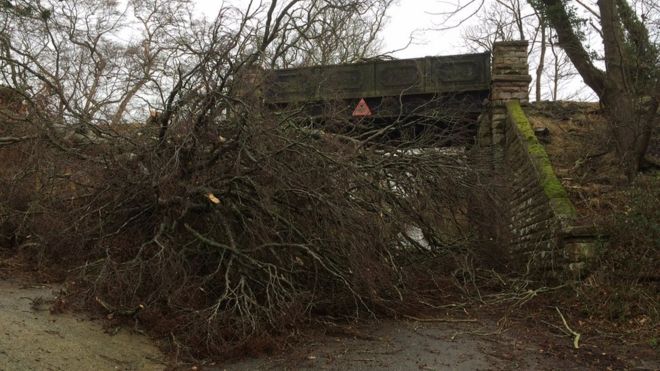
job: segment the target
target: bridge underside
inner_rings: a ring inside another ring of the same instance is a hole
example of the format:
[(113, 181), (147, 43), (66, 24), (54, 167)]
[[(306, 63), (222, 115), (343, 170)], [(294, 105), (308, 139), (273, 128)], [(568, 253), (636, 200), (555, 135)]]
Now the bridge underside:
[[(472, 144), (476, 133), (476, 119), (481, 112), (484, 99), (490, 95), (490, 53), (461, 55), (429, 57), (402, 60), (374, 61), (350, 64), (306, 67), (268, 71), (264, 73), (265, 82), (264, 97), (268, 105), (279, 111), (286, 111), (288, 115), (329, 131), (341, 133), (363, 134), (371, 141), (407, 141), (432, 136), (436, 138), (438, 146)], [(353, 114), (362, 98), (366, 101), (368, 111), (364, 106), (360, 115)], [(258, 73), (252, 78), (258, 81)]]
[(353, 112), (360, 101), (360, 98), (310, 102), (272, 104), (273, 109), (291, 114), (292, 119), (299, 121), (308, 126), (335, 133), (367, 138), (375, 142), (386, 142), (390, 144), (404, 143), (423, 138), (433, 142), (437, 146), (463, 146), (473, 144), (477, 131), (477, 119), (483, 109), (483, 102), (488, 96), (489, 90), (445, 94), (420, 94), (414, 95), (374, 97), (364, 99), (368, 106), (371, 114), (366, 116), (354, 116)]

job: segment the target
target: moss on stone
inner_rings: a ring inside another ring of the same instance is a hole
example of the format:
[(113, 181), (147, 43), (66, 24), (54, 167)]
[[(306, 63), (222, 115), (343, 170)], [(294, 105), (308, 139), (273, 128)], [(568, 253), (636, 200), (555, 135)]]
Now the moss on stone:
[(508, 117), (518, 130), (522, 136), (523, 142), (534, 164), (538, 174), (540, 184), (549, 200), (553, 210), (558, 217), (567, 219), (574, 218), (577, 214), (572, 202), (569, 200), (567, 192), (555, 174), (545, 148), (540, 144), (533, 131), (532, 127), (522, 109), (518, 101), (510, 101), (506, 103)]

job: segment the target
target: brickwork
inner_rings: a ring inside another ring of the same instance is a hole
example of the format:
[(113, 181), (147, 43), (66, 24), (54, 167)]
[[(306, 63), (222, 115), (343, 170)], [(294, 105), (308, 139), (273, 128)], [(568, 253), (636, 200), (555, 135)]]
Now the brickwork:
[[(508, 227), (510, 231), (510, 251), (518, 262), (518, 266), (537, 272), (555, 271), (559, 266), (563, 266), (563, 255), (560, 249), (561, 243), (558, 237), (564, 225), (570, 225), (577, 214), (551, 168), (543, 167), (547, 160), (547, 155), (537, 140), (518, 102), (508, 102), (506, 106), (504, 158), (506, 176), (509, 180), (510, 194), (506, 202), (510, 214)], [(553, 208), (553, 204), (566, 204), (565, 209)]]
[(480, 118), (477, 141), (482, 155), (486, 154), (491, 157), (494, 169), (509, 191), (502, 201), (502, 207), (507, 213), (507, 220), (500, 235), (504, 236), (515, 265), (519, 270), (541, 275), (563, 276), (567, 273), (579, 274), (583, 272), (587, 261), (593, 258), (598, 250), (594, 231), (587, 228), (574, 226), (577, 214), (562, 185), (555, 175), (545, 149), (537, 140), (520, 104), (528, 102), (528, 89), (531, 78), (528, 72), (526, 41), (496, 42), (493, 47), (492, 78), (489, 111)]
[(493, 57), (492, 70), (491, 93), (491, 101), (496, 102), (511, 100), (516, 99), (522, 102), (527, 102), (529, 95), (529, 84), (531, 81), (531, 77), (528, 72), (529, 68), (527, 54), (528, 41), (508, 41), (506, 42), (497, 42), (493, 44)]

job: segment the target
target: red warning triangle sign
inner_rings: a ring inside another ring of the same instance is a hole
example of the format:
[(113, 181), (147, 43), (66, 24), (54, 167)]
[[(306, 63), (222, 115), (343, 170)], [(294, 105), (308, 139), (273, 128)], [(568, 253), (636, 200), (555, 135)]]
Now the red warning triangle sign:
[(369, 116), (373, 115), (369, 107), (364, 99), (362, 98), (357, 105), (354, 110), (352, 114), (353, 117), (363, 117)]

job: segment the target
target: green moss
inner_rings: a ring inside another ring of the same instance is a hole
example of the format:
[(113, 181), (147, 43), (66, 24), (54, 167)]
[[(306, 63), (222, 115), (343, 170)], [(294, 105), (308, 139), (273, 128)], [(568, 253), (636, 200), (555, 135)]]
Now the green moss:
[(511, 101), (506, 103), (508, 117), (516, 127), (523, 138), (523, 142), (537, 170), (540, 182), (545, 194), (549, 198), (551, 206), (557, 216), (564, 218), (572, 218), (577, 215), (576, 211), (565, 189), (555, 174), (545, 148), (540, 144), (533, 131), (532, 127), (518, 101)]

